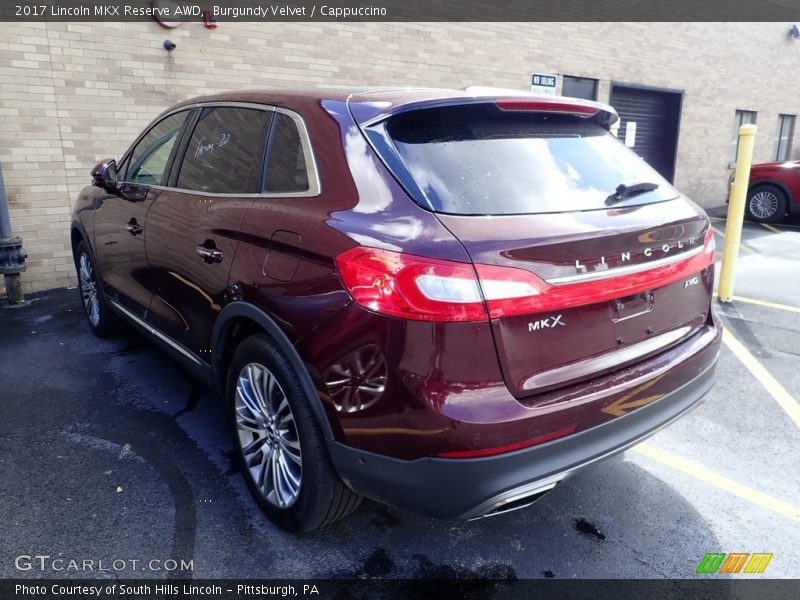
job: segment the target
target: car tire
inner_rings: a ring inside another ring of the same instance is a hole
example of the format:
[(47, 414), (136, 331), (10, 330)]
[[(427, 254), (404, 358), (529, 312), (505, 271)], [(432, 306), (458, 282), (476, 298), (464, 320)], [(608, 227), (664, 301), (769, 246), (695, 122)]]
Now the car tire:
[(751, 189), (748, 193), (745, 210), (749, 220), (761, 223), (771, 223), (779, 221), (786, 215), (787, 207), (787, 201), (786, 194), (779, 187), (768, 185), (761, 185)]
[(94, 335), (100, 338), (108, 338), (116, 336), (124, 331), (124, 325), (117, 315), (113, 312), (105, 300), (101, 283), (98, 278), (96, 264), (87, 243), (83, 240), (76, 245), (74, 253), (74, 259), (78, 277), (78, 289), (90, 329)]
[(241, 342), (234, 352), (228, 371), (226, 390), (228, 418), (238, 463), (250, 490), (263, 510), (273, 523), (290, 532), (303, 532), (320, 528), (349, 514), (358, 507), (362, 498), (344, 483), (333, 468), (320, 426), (297, 374), (287, 358), (266, 334), (250, 336)]

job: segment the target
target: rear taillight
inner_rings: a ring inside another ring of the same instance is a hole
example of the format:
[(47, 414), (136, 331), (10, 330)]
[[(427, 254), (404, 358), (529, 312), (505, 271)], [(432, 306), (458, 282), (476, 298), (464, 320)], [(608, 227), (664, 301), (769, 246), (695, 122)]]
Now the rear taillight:
[(684, 259), (643, 271), (596, 280), (562, 284), (551, 284), (523, 269), (481, 264), (470, 264), (422, 257), (372, 248), (356, 247), (335, 258), (343, 283), (357, 304), (375, 312), (409, 319), (433, 321), (473, 321), (549, 312), (606, 301), (655, 289), (698, 273), (714, 262), (714, 234), (710, 228), (705, 236), (703, 250)]
[(342, 280), (350, 294), (357, 303), (372, 311), (408, 319), (438, 321), (468, 321), (483, 320), (487, 318), (474, 270), (471, 264), (447, 261), (370, 248), (356, 247), (336, 257), (336, 261)]
[(708, 259), (708, 264), (714, 264), (715, 260), (716, 243), (713, 230), (710, 225), (706, 232), (704, 239), (703, 253)]

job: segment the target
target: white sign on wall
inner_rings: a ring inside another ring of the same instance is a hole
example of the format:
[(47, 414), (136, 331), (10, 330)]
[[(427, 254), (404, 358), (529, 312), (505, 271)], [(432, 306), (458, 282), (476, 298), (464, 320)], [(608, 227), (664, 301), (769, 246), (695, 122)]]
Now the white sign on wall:
[(625, 133), (625, 137), (624, 142), (626, 146), (631, 148), (635, 146), (636, 130), (637, 122), (630, 121), (626, 124)]
[(531, 91), (534, 92), (547, 95), (556, 95), (556, 86), (557, 76), (552, 74), (545, 74), (533, 73), (531, 79)]

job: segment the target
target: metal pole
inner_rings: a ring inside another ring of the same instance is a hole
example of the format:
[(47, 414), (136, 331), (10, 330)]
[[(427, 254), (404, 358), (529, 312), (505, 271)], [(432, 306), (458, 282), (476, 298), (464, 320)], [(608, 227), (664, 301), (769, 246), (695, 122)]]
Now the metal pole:
[(2, 164), (0, 164), (0, 239), (5, 238), (12, 238), (12, 232), (6, 194), (2, 169)]
[(24, 302), (20, 278), (20, 273), (26, 269), (24, 262), (27, 255), (22, 246), (22, 239), (13, 235), (8, 207), (8, 200), (6, 195), (2, 170), (2, 165), (0, 165), (0, 271), (4, 276), (4, 280), (7, 299), (10, 304), (18, 304)]
[(732, 302), (736, 263), (740, 245), (747, 192), (752, 161), (753, 149), (757, 126), (750, 124), (740, 126), (739, 133), (739, 140), (734, 181), (731, 188), (720, 274), (718, 296), (719, 302)]

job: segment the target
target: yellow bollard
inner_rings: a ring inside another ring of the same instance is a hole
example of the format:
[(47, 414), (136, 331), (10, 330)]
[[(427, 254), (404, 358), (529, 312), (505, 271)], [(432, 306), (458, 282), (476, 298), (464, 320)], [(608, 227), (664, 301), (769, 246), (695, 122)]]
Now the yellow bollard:
[(739, 250), (752, 158), (755, 137), (757, 129), (756, 125), (748, 124), (741, 126), (739, 130), (739, 140), (734, 181), (731, 186), (720, 274), (718, 293), (719, 302), (732, 302), (736, 262)]

